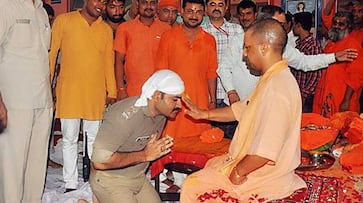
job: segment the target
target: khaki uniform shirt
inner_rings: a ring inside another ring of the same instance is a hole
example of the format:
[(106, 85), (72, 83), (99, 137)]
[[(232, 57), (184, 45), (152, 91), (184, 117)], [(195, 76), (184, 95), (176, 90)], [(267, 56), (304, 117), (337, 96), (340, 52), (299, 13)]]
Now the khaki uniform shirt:
[(6, 1), (0, 1), (0, 90), (7, 109), (21, 109), (25, 110), (41, 108), (48, 108), (52, 107), (49, 74), (49, 67), (48, 52), (50, 41), (50, 28), (48, 16), (42, 6), (42, 0), (35, 0), (34, 5), (32, 0), (11, 0)]
[[(96, 137), (93, 148), (92, 162), (101, 163), (106, 161), (111, 157), (114, 152), (134, 152), (143, 150), (147, 144), (151, 135), (157, 132), (159, 137), (166, 121), (166, 117), (161, 115), (154, 117), (151, 116), (148, 107), (135, 107), (134, 105), (138, 97), (132, 97), (121, 101), (111, 106), (109, 110), (105, 114), (103, 122)], [(150, 162), (146, 162), (115, 170), (102, 171), (110, 175), (119, 176), (136, 177), (145, 172)]]

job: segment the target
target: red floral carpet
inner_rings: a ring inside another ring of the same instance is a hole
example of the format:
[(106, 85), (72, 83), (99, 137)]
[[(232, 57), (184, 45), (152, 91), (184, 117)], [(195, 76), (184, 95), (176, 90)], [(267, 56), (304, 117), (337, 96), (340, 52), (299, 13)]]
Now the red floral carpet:
[(280, 200), (276, 200), (269, 202), (272, 203), (315, 203), (338, 202), (341, 202), (337, 200), (344, 199), (344, 193), (341, 186), (341, 180), (337, 178), (331, 177), (325, 177), (313, 175), (308, 175), (298, 174), (303, 178), (307, 184), (307, 188), (302, 189), (295, 192), (287, 198)]

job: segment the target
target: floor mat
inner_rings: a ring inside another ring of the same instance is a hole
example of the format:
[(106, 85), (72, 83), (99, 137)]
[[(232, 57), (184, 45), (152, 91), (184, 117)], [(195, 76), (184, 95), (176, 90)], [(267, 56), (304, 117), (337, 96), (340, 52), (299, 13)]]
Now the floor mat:
[(310, 175), (299, 174), (300, 177), (304, 179), (307, 184), (307, 188), (301, 189), (294, 192), (293, 194), (286, 198), (279, 200), (270, 201), (270, 203), (321, 203), (332, 202), (330, 203), (340, 202), (340, 200), (344, 199), (344, 193), (341, 189), (341, 182), (339, 178)]

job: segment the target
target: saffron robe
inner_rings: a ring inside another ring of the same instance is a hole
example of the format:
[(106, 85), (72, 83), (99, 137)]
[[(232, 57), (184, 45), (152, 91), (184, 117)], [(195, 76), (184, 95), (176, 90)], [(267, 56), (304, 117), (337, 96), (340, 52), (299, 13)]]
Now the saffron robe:
[[(185, 88), (185, 93), (201, 108), (207, 109), (209, 104), (209, 98), (208, 79), (216, 78), (217, 61), (216, 44), (214, 37), (203, 30), (204, 29), (199, 28), (199, 32), (193, 42), (189, 42), (183, 30), (183, 25), (179, 25), (165, 32), (162, 36), (157, 55), (157, 69), (169, 69), (177, 73), (181, 77), (184, 82)], [(174, 120), (169, 119), (163, 133), (173, 137), (187, 137), (200, 135), (202, 132), (211, 128), (209, 121), (197, 120), (191, 118), (184, 113), (184, 107)]]
[[(181, 194), (181, 203), (192, 203), (197, 202), (218, 190), (223, 190), (227, 192), (213, 200), (208, 202), (221, 202), (229, 200), (239, 200), (239, 202), (248, 202), (252, 199), (257, 200), (264, 200), (262, 202), (283, 198), (292, 194), (295, 190), (306, 187), (305, 182), (298, 176), (294, 172), (295, 168), (300, 164), (300, 133), (301, 111), (301, 98), (298, 86), (295, 79), (287, 67), (287, 61), (283, 60), (275, 64), (267, 71), (263, 75), (260, 79), (255, 90), (245, 100), (232, 104), (231, 108), (239, 124), (231, 143), (228, 154), (216, 157), (208, 161), (205, 168), (193, 174), (189, 175), (183, 184)], [(235, 185), (230, 182), (229, 178), (232, 168), (248, 154), (260, 156), (270, 160), (267, 164), (247, 175), (247, 181), (239, 185)]]
[(333, 53), (349, 48), (357, 49), (358, 53), (358, 57), (354, 61), (350, 62), (341, 62), (335, 63), (330, 65), (323, 75), (317, 86), (313, 104), (313, 112), (315, 113), (322, 114), (329, 117), (335, 113), (339, 111), (339, 107), (344, 97), (347, 86), (351, 87), (354, 91), (354, 93), (350, 100), (350, 106), (349, 110), (352, 111), (359, 112), (359, 99), (361, 92), (361, 88), (363, 84), (363, 70), (362, 66), (363, 62), (363, 52), (362, 48), (352, 36), (349, 35), (343, 39), (336, 42), (329, 41), (325, 49), (325, 53)]

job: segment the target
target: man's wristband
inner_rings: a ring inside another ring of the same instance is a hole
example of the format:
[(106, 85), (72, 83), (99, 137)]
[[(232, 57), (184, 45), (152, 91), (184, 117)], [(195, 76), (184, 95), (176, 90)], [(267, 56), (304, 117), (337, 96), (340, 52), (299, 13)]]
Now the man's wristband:
[(237, 170), (237, 167), (232, 168), (234, 169), (234, 176), (239, 179), (243, 176), (240, 176)]

